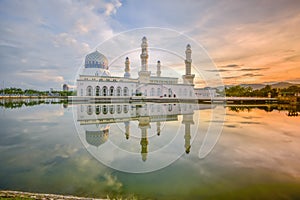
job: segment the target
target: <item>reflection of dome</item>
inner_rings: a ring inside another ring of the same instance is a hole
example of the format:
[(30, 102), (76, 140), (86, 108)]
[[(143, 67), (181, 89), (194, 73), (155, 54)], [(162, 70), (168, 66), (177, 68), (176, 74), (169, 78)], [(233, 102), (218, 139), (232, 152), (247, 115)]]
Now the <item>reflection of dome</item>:
[(83, 128), (85, 131), (102, 131), (110, 128), (111, 127), (107, 124), (87, 124), (89, 125), (84, 125)]
[(109, 129), (104, 129), (106, 130), (96, 131), (86, 131), (86, 139), (87, 143), (93, 146), (98, 147), (103, 144), (108, 140)]
[(93, 146), (98, 147), (103, 144), (108, 140), (109, 132), (110, 125), (103, 124), (99, 126), (99, 124), (93, 124), (91, 125), (85, 125), (84, 127), (86, 135), (86, 139), (87, 143)]
[(97, 50), (87, 55), (85, 59), (85, 68), (93, 68), (108, 69), (108, 61), (106, 57)]

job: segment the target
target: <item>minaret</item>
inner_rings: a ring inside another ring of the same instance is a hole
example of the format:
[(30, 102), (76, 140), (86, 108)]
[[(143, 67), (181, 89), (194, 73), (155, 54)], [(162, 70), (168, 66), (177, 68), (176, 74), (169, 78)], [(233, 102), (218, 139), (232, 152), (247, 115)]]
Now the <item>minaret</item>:
[(129, 139), (130, 133), (130, 121), (126, 121), (128, 122), (124, 122), (125, 128), (125, 134), (127, 141)]
[(190, 131), (191, 132), (190, 128), (191, 124), (194, 124), (193, 118), (193, 114), (185, 114), (187, 115), (183, 115), (182, 124), (185, 124), (185, 133), (184, 137), (185, 141), (185, 146), (184, 144), (186, 154), (189, 154), (191, 147), (190, 141), (191, 137)]
[(155, 123), (157, 124), (157, 135), (159, 136), (161, 132), (161, 123), (159, 122)]
[(142, 83), (149, 83), (150, 81), (150, 76), (151, 72), (149, 71), (148, 70), (148, 47), (147, 38), (144, 36), (142, 39), (141, 50), (142, 48), (142, 53), (140, 54), (141, 62), (141, 71), (139, 71), (139, 82)]
[(148, 117), (140, 117), (139, 120), (139, 127), (141, 130), (141, 142), (140, 140), (141, 150), (142, 160), (145, 161), (147, 160), (148, 146), (148, 140), (147, 136), (148, 132), (148, 128), (150, 128), (150, 118)]
[(192, 64), (191, 54), (192, 52), (190, 44), (189, 43), (186, 47), (186, 51), (185, 52), (186, 56), (185, 65), (185, 75), (182, 76), (184, 83), (185, 84), (193, 85), (194, 83), (194, 79), (195, 75), (193, 74), (191, 74), (191, 62)]
[(157, 73), (156, 71), (157, 77), (159, 77), (161, 76), (161, 64), (159, 60), (157, 62)]
[(130, 62), (128, 57), (126, 57), (125, 62), (125, 69), (124, 78), (130, 78), (131, 77), (130, 70)]

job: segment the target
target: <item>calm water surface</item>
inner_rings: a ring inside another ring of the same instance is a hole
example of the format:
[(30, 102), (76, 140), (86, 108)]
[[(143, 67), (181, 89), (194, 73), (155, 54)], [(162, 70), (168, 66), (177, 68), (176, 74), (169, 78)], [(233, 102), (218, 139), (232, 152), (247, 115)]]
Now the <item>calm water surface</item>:
[[(0, 189), (16, 190), (49, 193), (67, 194), (92, 197), (136, 197), (140, 199), (230, 199), (234, 198), (245, 199), (300, 199), (300, 116), (288, 116), (288, 110), (281, 110), (277, 107), (264, 107), (256, 108), (212, 106), (204, 105), (199, 106), (178, 104), (164, 105), (113, 105), (77, 105), (43, 104), (28, 106), (24, 105), (1, 107), (0, 120)], [(217, 126), (222, 126), (222, 132), (213, 150), (203, 159), (199, 159), (199, 151), (208, 130), (213, 130)], [(146, 173), (128, 173), (123, 171), (140, 170), (148, 171), (159, 164), (161, 169)], [(181, 157), (172, 161), (171, 152)], [(154, 154), (162, 149), (167, 149), (166, 153)], [(148, 127), (146, 132), (142, 131), (143, 127)], [(112, 168), (122, 168), (122, 172)], [(222, 112), (226, 108), (226, 115)], [(128, 152), (124, 156), (121, 152)]]

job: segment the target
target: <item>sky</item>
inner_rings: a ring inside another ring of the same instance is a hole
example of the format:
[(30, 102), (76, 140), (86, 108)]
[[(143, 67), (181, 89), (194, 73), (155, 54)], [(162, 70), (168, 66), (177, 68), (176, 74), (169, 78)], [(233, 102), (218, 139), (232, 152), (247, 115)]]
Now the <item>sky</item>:
[[(110, 1), (98, 0), (85, 1), (81, 0), (56, 0), (52, 1), (34, 0), (21, 1), (13, 0), (0, 0), (0, 88), (7, 87), (16, 87), (49, 90), (49, 88), (60, 89), (64, 83), (73, 85), (78, 69), (83, 63), (84, 57), (95, 49), (98, 45), (123, 32), (146, 27), (157, 27), (174, 30), (201, 44), (216, 67), (211, 69), (202, 66), (204, 71), (213, 71), (219, 74), (225, 84), (270, 83), (284, 81), (300, 83), (300, 0), (188, 0), (184, 1), (178, 0), (148, 0), (144, 1), (132, 0), (114, 0)], [(136, 48), (140, 48), (140, 43), (136, 43)], [(199, 82), (199, 87), (206, 86)], [(174, 70), (178, 64), (178, 63), (174, 63)], [(172, 69), (171, 62), (168, 67)], [(184, 56), (184, 48), (181, 55)]]

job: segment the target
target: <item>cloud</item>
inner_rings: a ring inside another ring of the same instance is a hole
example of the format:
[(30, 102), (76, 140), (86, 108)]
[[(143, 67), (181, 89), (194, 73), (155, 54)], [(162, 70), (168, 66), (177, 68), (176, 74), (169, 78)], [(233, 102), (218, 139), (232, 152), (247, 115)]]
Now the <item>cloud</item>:
[(225, 68), (236, 68), (241, 66), (237, 64), (229, 64), (227, 65), (220, 66), (218, 67)]
[(264, 76), (262, 74), (258, 74), (249, 73), (241, 75), (243, 77), (253, 77)]
[(205, 71), (212, 72), (226, 72), (230, 70), (222, 69), (217, 69), (215, 70), (207, 70)]
[(221, 78), (227, 80), (232, 79), (236, 79), (241, 77), (239, 76), (226, 76), (224, 77)]
[(118, 0), (116, 0), (110, 3), (106, 3), (105, 6), (105, 15), (108, 16), (113, 15), (111, 14), (116, 14), (118, 7), (119, 9), (122, 5), (122, 3)]
[[(34, 85), (34, 89), (35, 88), (37, 88), (41, 89), (41, 86), (44, 87), (49, 84), (56, 85), (57, 85), (57, 88), (61, 89), (61, 86), (65, 81), (64, 77), (62, 75), (61, 76), (57, 70), (43, 69), (27, 69), (29, 70), (24, 70), (20, 72), (17, 72), (15, 76), (24, 81), (28, 84), (30, 85)], [(37, 82), (41, 85), (35, 85)]]
[[(73, 82), (78, 68), (82, 63), (85, 55), (89, 52), (100, 42), (112, 36), (113, 32), (110, 23), (109, 16), (105, 16), (105, 5), (110, 2), (99, 1), (95, 2), (69, 1), (60, 2), (58, 1), (49, 2), (31, 1), (26, 2), (6, 1), (0, 1), (0, 23), (1, 27), (0, 32), (0, 70), (1, 72), (0, 79), (4, 81), (6, 85), (21, 87), (27, 86), (35, 88), (41, 88), (39, 86), (59, 88), (62, 81)], [(35, 77), (25, 71), (30, 69), (41, 75), (41, 78)], [(120, 3), (113, 1), (116, 9), (120, 7)], [(47, 72), (51, 72), (48, 77), (42, 75)], [(53, 69), (56, 70), (54, 74)]]
[(266, 67), (262, 67), (264, 68), (245, 68), (238, 70), (241, 71), (259, 71), (267, 69), (270, 69)]
[(222, 79), (229, 80), (234, 79), (235, 81), (241, 79), (249, 78), (258, 77), (265, 76), (262, 74), (257, 74), (249, 73), (245, 73), (247, 74), (243, 74), (234, 76), (223, 76)]
[[(293, 67), (299, 65), (300, 61), (297, 57), (300, 52), (299, 44), (300, 40), (299, 36), (300, 28), (296, 24), (300, 23), (300, 16), (298, 11), (300, 6), (300, 2), (292, 0), (288, 1), (288, 5), (281, 1), (274, 2), (269, 0), (263, 2), (254, 0), (250, 2), (233, 1), (236, 3), (231, 4), (219, 2), (215, 3), (215, 6), (208, 9), (203, 15), (207, 15), (190, 30), (187, 32), (204, 45), (214, 61), (219, 66), (225, 66), (229, 63), (243, 63), (247, 66), (251, 66), (254, 68), (265, 68), (267, 76), (264, 76), (264, 79), (275, 80), (281, 80), (288, 79), (288, 77), (282, 77), (282, 69), (290, 69), (295, 73), (288, 75), (294, 77), (300, 76), (300, 72), (292, 69)], [(258, 78), (251, 81), (260, 82), (265, 80)], [(233, 67), (239, 67), (234, 65)], [(245, 80), (239, 80), (242, 82)]]
[[(64, 1), (52, 1), (48, 2), (40, 1), (13, 1), (0, 1), (0, 79), (5, 81), (7, 85), (17, 86), (29, 84), (26, 79), (18, 79), (23, 70), (30, 69), (43, 69), (48, 70), (57, 69), (55, 76), (62, 76), (65, 81), (70, 82), (74, 79), (77, 69), (81, 65), (85, 55), (102, 42), (111, 37), (116, 33), (133, 28), (147, 27), (151, 26), (172, 28), (193, 39), (204, 47), (212, 59), (220, 69), (218, 71), (197, 58), (193, 58), (194, 64), (209, 72), (219, 72), (228, 77), (236, 77), (236, 81), (244, 82), (243, 72), (264, 72), (265, 76), (254, 76), (246, 81), (259, 82), (285, 80), (296, 80), (300, 75), (299, 67), (300, 61), (300, 26), (300, 16), (299, 12), (300, 2), (296, 0), (276, 1), (268, 0), (262, 1), (258, 0), (248, 1), (238, 0), (227, 2), (214, 0), (210, 1), (189, 1), (183, 4), (180, 0), (170, 1), (130, 1), (122, 2), (117, 0), (107, 1), (80, 1), (76, 0)], [(157, 34), (161, 44), (165, 44), (170, 36)], [(46, 84), (37, 79), (29, 83), (38, 86)], [(48, 83), (47, 88), (52, 87), (57, 83)], [(229, 83), (230, 79), (226, 79)]]

